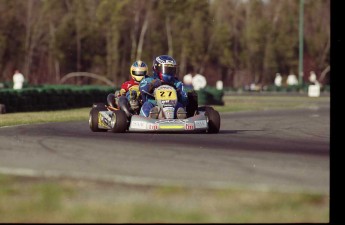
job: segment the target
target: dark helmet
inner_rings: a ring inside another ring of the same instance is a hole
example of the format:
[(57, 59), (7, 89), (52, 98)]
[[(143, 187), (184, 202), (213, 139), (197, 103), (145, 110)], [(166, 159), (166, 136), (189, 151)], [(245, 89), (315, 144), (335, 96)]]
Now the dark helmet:
[(177, 66), (176, 61), (170, 56), (166, 55), (162, 55), (157, 57), (153, 60), (153, 70), (157, 75), (161, 81), (168, 83), (173, 83), (175, 76), (177, 72)]

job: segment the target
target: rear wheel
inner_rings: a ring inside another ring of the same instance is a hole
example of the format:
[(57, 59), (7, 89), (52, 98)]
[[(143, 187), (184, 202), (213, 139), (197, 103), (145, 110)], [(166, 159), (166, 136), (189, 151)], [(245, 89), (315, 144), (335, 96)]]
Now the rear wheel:
[(99, 107), (93, 107), (90, 112), (89, 117), (89, 123), (90, 129), (94, 132), (104, 132), (108, 131), (106, 129), (102, 129), (98, 128), (99, 111), (103, 111), (107, 109), (103, 106), (105, 108)]
[(205, 107), (205, 114), (208, 118), (208, 133), (219, 133), (220, 127), (220, 117), (219, 112), (215, 110), (211, 107)]
[(117, 133), (124, 133), (127, 129), (128, 124), (127, 120), (127, 116), (125, 112), (121, 110), (116, 110), (115, 112), (114, 110), (114, 114), (111, 121), (111, 127), (112, 132)]

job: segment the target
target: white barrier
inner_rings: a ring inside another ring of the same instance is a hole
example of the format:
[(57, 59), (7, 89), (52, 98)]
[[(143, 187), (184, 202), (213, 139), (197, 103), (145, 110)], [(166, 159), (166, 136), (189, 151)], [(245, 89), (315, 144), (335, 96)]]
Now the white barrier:
[(319, 97), (320, 95), (320, 85), (316, 84), (317, 85), (309, 85), (308, 88), (308, 96), (311, 97)]

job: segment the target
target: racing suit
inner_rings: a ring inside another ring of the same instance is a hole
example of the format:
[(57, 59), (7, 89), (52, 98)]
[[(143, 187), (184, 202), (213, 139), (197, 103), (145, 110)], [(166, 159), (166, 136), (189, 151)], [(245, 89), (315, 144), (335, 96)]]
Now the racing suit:
[(120, 90), (115, 91), (114, 95), (112, 93), (107, 96), (107, 101), (108, 105), (113, 106), (111, 107), (117, 108), (119, 104), (119, 100), (120, 96), (124, 96), (125, 95), (129, 102), (131, 109), (139, 114), (140, 103), (139, 98), (140, 91), (139, 93), (139, 82), (135, 81), (132, 77), (131, 80), (124, 82), (121, 86)]
[(121, 86), (121, 88), (117, 98), (122, 95), (126, 95), (126, 97), (128, 100), (133, 110), (138, 110), (140, 106), (138, 96), (139, 98), (139, 82), (135, 81), (132, 77), (129, 81), (124, 82)]
[[(145, 78), (140, 82), (139, 87), (139, 88), (142, 98), (142, 100), (143, 104), (140, 111), (140, 115), (147, 117), (149, 116), (150, 111), (153, 107), (157, 105), (157, 104), (154, 98), (151, 94), (153, 93), (153, 90), (163, 84), (165, 84), (158, 77), (154, 72), (154, 76)], [(177, 109), (181, 107), (186, 107), (188, 103), (188, 99), (187, 92), (182, 82), (175, 78), (173, 84), (175, 86), (177, 93), (178, 98), (178, 102), (175, 108), (175, 116), (176, 118)]]

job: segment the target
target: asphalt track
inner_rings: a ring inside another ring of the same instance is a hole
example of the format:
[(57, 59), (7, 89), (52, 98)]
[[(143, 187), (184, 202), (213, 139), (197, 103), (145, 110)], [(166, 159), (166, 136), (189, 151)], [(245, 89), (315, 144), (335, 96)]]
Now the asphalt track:
[(138, 184), (160, 185), (165, 184), (220, 188), (233, 187), (251, 189), (318, 192), (328, 194), (330, 189), (330, 109), (329, 104), (325, 104), (302, 109), (286, 110), (276, 110), (255, 112), (221, 113), (221, 129), (219, 134), (189, 134), (125, 133), (117, 134), (109, 132), (103, 133), (97, 133), (91, 132), (88, 126), (88, 121), (61, 123), (53, 123), (7, 127), (0, 128), (0, 173), (30, 176), (67, 177), (72, 177), (84, 179), (93, 179)]

